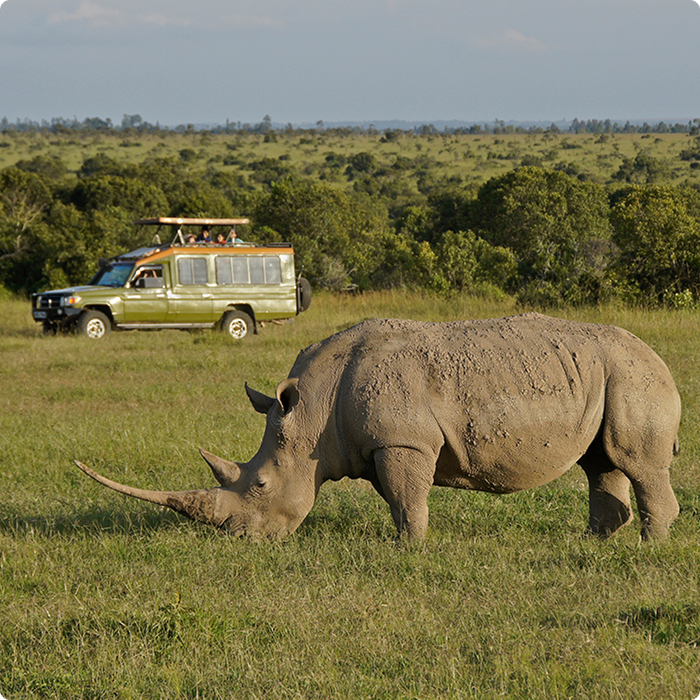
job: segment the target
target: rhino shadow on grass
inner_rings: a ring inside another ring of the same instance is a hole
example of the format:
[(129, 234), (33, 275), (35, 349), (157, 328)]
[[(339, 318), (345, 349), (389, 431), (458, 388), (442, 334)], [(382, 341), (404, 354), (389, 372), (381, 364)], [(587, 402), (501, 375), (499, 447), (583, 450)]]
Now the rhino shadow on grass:
[(176, 516), (145, 510), (137, 513), (119, 511), (99, 506), (84, 507), (76, 511), (69, 511), (48, 515), (38, 515), (34, 512), (30, 513), (15, 508), (0, 506), (0, 533), (16, 537), (35, 535), (48, 538), (57, 535), (83, 535), (87, 530), (97, 533), (130, 534), (145, 534), (164, 529), (176, 528), (181, 525)]
[(115, 491), (167, 507), (194, 519), (226, 530), (233, 535), (280, 538), (294, 531), (310, 512), (322, 483), (347, 478), (367, 480), (388, 504), (399, 535), (421, 540), (428, 528), (428, 494), (433, 484), (505, 495), (551, 482), (579, 462), (587, 476), (589, 488), (589, 531), (606, 538), (633, 520), (630, 487), (635, 491), (643, 538), (665, 538), (679, 510), (670, 482), (669, 469), (673, 455), (677, 453), (681, 402), (668, 368), (652, 349), (627, 331), (610, 326), (572, 322), (532, 313), (499, 319), (434, 323), (390, 319), (365, 321), (303, 350), (272, 398), (245, 386), (253, 408), (267, 417), (261, 447), (248, 463), (235, 463), (201, 450), (220, 487), (182, 492), (141, 490), (119, 484), (76, 462), (85, 473)]

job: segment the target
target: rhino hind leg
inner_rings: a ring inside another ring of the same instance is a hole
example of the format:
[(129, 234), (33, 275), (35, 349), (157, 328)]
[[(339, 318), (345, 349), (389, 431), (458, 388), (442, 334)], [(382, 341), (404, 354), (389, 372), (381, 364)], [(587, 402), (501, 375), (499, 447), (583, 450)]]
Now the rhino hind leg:
[(427, 499), (433, 480), (435, 469), (435, 458), (431, 458), (419, 450), (404, 447), (378, 449), (373, 453), (378, 484), (374, 486), (389, 504), (394, 522), (400, 538), (405, 536), (410, 540), (420, 540), (426, 536), (428, 525), (428, 510)]
[(634, 367), (634, 374), (612, 374), (607, 383), (604, 420), (598, 440), (609, 459), (631, 481), (641, 522), (641, 535), (644, 540), (667, 538), (669, 528), (679, 513), (679, 507), (670, 482), (670, 467), (673, 456), (678, 453), (678, 429), (681, 411), (680, 397), (665, 366), (654, 356), (643, 358)]
[(679, 513), (679, 506), (670, 483), (670, 477), (668, 468), (661, 471), (645, 475), (644, 478), (633, 482), (633, 486), (642, 524), (641, 536), (645, 540), (663, 540), (667, 538), (669, 528)]
[(613, 466), (602, 450), (594, 456), (587, 453), (580, 461), (588, 478), (589, 486), (589, 516), (588, 531), (603, 538), (609, 537), (633, 520), (633, 514), (630, 497), (630, 482), (623, 472)]
[(600, 434), (579, 462), (588, 476), (590, 504), (589, 531), (602, 537), (608, 537), (633, 520), (630, 496), (630, 483), (634, 491), (641, 522), (641, 535), (644, 540), (654, 539), (663, 540), (668, 536), (669, 527), (678, 515), (679, 507), (671, 486), (668, 465), (673, 449), (668, 450), (668, 459), (664, 459), (658, 449), (648, 449), (643, 455), (630, 450), (615, 449), (612, 445), (605, 446)]
[(578, 461), (586, 474), (589, 486), (589, 516), (588, 531), (603, 538), (607, 538), (632, 521), (633, 517), (630, 495), (630, 480), (609, 458), (603, 446), (602, 436), (599, 434), (587, 451)]

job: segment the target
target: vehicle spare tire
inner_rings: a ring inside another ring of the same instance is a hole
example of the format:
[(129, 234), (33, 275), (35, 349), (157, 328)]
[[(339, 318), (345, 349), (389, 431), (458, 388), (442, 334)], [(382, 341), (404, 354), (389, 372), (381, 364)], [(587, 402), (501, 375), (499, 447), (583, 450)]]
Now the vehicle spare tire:
[(300, 277), (297, 284), (297, 305), (298, 313), (306, 311), (310, 306), (312, 298), (312, 290), (310, 282), (306, 278)]

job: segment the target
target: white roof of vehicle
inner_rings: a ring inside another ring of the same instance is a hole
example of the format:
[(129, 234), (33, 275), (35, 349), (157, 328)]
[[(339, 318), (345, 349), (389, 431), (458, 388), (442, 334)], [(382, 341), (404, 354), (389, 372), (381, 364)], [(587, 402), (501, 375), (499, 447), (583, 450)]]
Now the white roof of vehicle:
[(176, 225), (180, 226), (185, 225), (210, 226), (225, 225), (229, 226), (249, 224), (251, 219), (245, 218), (184, 218), (160, 217), (156, 218), (140, 219), (133, 222), (137, 225)]

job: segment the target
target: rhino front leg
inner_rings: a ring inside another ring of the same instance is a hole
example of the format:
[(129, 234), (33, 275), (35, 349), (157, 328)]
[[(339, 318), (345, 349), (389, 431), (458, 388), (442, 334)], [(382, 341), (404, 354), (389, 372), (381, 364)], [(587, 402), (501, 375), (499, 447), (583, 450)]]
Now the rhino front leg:
[(406, 536), (411, 540), (423, 539), (427, 533), (428, 523), (428, 509), (427, 500), (429, 491), (433, 483), (435, 468), (435, 459), (416, 449), (401, 447), (377, 449), (373, 454), (377, 477), (382, 490), (378, 489), (388, 503), (400, 537)]

